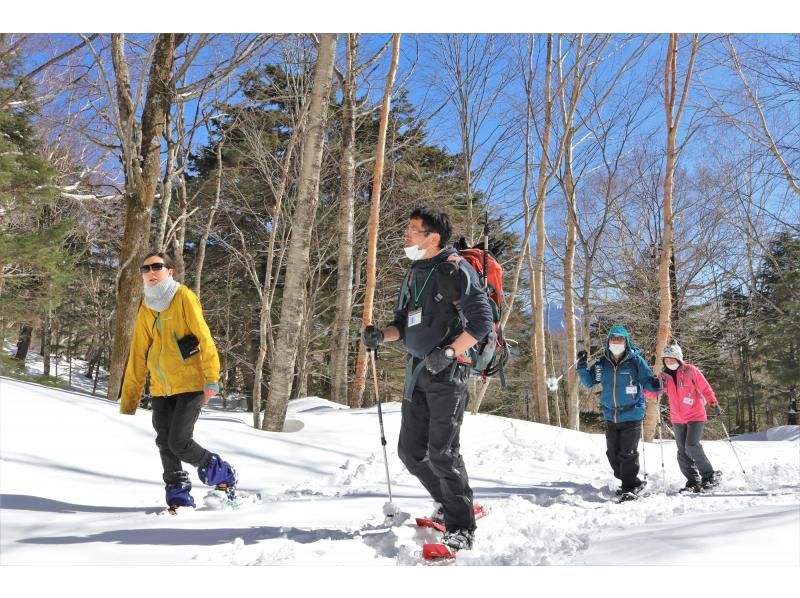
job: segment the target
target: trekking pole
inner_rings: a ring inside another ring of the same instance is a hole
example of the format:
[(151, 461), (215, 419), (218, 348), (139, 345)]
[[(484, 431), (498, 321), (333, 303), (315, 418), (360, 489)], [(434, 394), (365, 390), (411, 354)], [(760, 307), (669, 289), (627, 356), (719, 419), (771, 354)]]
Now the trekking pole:
[(731, 448), (732, 449), (747, 483), (750, 488), (753, 489), (753, 486), (750, 481), (747, 475), (737, 452), (734, 446), (726, 428), (721, 418), (717, 417), (718, 420), (723, 430)]
[(378, 379), (375, 358), (375, 350), (368, 351), (372, 368), (373, 376), (375, 397), (377, 405), (381, 439), (387, 482), (389, 498), (389, 503), (384, 506), (384, 513), (387, 519), (391, 519), (398, 512), (396, 507), (392, 504), (392, 494), (386, 447), (387, 442), (385, 437), (381, 403), (379, 393)]
[(571, 369), (577, 365), (578, 361), (576, 359), (558, 378), (550, 377), (546, 378), (545, 382), (548, 389), (552, 391), (556, 391), (558, 387), (558, 384), (561, 380)]
[(489, 228), (488, 209), (485, 213), (484, 229), (483, 231), (484, 235), (483, 246), (484, 253), (483, 254), (483, 271), (481, 275), (483, 286), (485, 290), (488, 286), (488, 279), (487, 268), (489, 245)]
[(642, 422), (641, 430), (642, 450), (642, 462), (643, 478), (646, 483), (647, 480), (646, 460), (645, 457), (645, 446), (644, 431), (643, 420)]
[(661, 410), (660, 405), (660, 401), (661, 395), (659, 394), (656, 400), (656, 403), (658, 411), (658, 419), (659, 441), (661, 459), (662, 477), (662, 483), (664, 494), (666, 494), (666, 479), (664, 459), (662, 428), (663, 423)]

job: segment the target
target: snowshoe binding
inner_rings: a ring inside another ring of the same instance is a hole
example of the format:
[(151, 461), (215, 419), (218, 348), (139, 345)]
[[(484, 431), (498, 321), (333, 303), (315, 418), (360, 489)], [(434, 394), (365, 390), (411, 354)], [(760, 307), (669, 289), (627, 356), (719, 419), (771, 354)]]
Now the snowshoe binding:
[(474, 540), (474, 530), (464, 529), (459, 529), (445, 532), (441, 543), (423, 544), (423, 557), (428, 560), (454, 559), (458, 550), (471, 550)]
[(701, 492), (701, 482), (699, 481), (689, 480), (683, 488), (679, 490), (679, 494), (696, 494)]
[[(415, 520), (418, 527), (429, 527), (441, 532), (445, 532), (444, 515), (440, 503), (434, 503), (435, 506), (434, 511), (430, 518), (417, 517)], [(474, 504), (473, 509), (474, 516), (476, 520), (486, 516), (489, 512), (482, 505)]]
[(714, 491), (719, 485), (722, 477), (722, 471), (713, 471), (711, 474), (703, 477), (700, 484), (701, 491), (706, 492)]
[(631, 489), (627, 490), (620, 488), (621, 493), (618, 496), (618, 502), (622, 503), (637, 500), (641, 497), (645, 489), (647, 482), (642, 480), (639, 485)]

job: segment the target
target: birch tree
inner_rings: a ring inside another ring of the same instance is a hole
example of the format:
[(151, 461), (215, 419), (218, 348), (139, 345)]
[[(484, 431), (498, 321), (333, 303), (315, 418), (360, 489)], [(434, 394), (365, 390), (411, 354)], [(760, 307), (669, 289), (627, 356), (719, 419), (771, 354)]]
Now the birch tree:
[[(574, 153), (578, 144), (592, 134), (585, 132), (590, 120), (597, 118), (603, 105), (615, 88), (620, 79), (639, 58), (650, 43), (648, 36), (644, 36), (637, 45), (632, 46), (627, 57), (622, 57), (620, 67), (613, 68), (609, 65), (610, 76), (599, 86), (601, 90), (589, 90), (599, 66), (617, 54), (628, 51), (628, 40), (621, 40), (613, 50), (608, 50), (612, 35), (594, 35), (585, 40), (583, 34), (575, 36), (559, 36), (558, 55), (558, 86), (560, 91), (561, 139), (559, 153), (563, 153), (562, 172), (559, 181), (564, 195), (566, 207), (566, 234), (563, 259), (563, 284), (567, 363), (573, 363), (577, 350), (577, 332), (575, 322), (575, 297), (573, 280), (575, 273), (575, 257), (578, 235), (577, 189), (580, 177), (573, 168)], [(576, 369), (565, 365), (568, 369), (566, 373), (566, 411), (569, 427), (577, 430), (579, 426), (578, 380)], [(568, 72), (564, 72), (564, 60), (571, 53), (573, 57)], [(586, 163), (591, 157), (585, 153), (582, 157), (583, 167), (579, 172), (591, 167)], [(583, 110), (578, 110), (587, 95), (592, 97)], [(566, 52), (562, 52), (562, 41), (566, 38), (567, 44)], [(588, 308), (583, 312), (588, 319)], [(581, 335), (585, 340), (588, 335)]]
[(331, 400), (344, 404), (348, 403), (349, 340), (353, 298), (354, 250), (354, 211), (356, 167), (355, 159), (357, 106), (356, 97), (359, 77), (383, 54), (387, 46), (378, 51), (372, 58), (362, 64), (358, 64), (360, 34), (348, 33), (345, 38), (345, 70), (343, 74), (334, 69), (342, 90), (340, 181), (338, 193), (338, 213), (337, 232), (338, 242), (336, 310), (332, 331), (330, 364)]
[[(566, 329), (566, 347), (567, 355), (574, 356), (577, 350), (573, 285), (574, 265), (577, 232), (576, 182), (573, 173), (573, 154), (576, 130), (575, 115), (578, 103), (593, 73), (594, 69), (600, 62), (600, 54), (608, 43), (608, 37), (600, 38), (597, 43), (596, 54), (592, 39), (584, 49), (583, 35), (578, 35), (575, 40), (573, 75), (568, 97), (566, 83), (563, 72), (563, 62), (559, 56), (559, 77), (561, 117), (564, 137), (564, 148), (563, 171), (561, 182), (567, 208), (567, 229), (563, 261), (564, 267), (564, 313)], [(579, 430), (579, 413), (577, 380), (575, 368), (570, 368), (566, 373), (567, 384), (566, 401), (567, 427), (575, 430)], [(561, 55), (561, 44), (559, 44), (559, 55)]]
[(552, 86), (552, 78), (553, 34), (547, 34), (542, 114), (543, 120), (541, 135), (542, 151), (537, 182), (536, 199), (536, 251), (532, 258), (532, 282), (531, 289), (533, 309), (533, 329), (534, 349), (532, 367), (534, 395), (537, 406), (537, 422), (549, 424), (550, 420), (546, 382), (546, 365), (544, 315), (544, 257), (546, 240), (545, 235), (545, 207), (548, 180), (553, 176), (547, 171), (552, 167), (549, 161), (549, 152), (553, 107), (554, 103), (551, 90)]
[[(665, 63), (664, 98), (667, 137), (666, 144), (666, 160), (663, 189), (663, 232), (658, 274), (659, 284), (659, 323), (655, 351), (656, 359), (659, 359), (671, 335), (671, 323), (672, 301), (670, 286), (670, 269), (673, 253), (673, 186), (678, 157), (678, 129), (688, 96), (693, 67), (699, 43), (699, 36), (694, 33), (689, 51), (689, 59), (683, 82), (682, 91), (678, 95), (679, 74), (678, 69), (679, 35), (670, 33)], [(658, 417), (657, 404), (649, 402), (644, 422), (644, 432), (645, 440), (653, 440)]]
[(297, 205), (288, 252), (281, 315), (273, 363), (281, 365), (272, 372), (270, 391), (267, 400), (263, 429), (270, 431), (282, 431), (291, 392), (303, 318), (305, 311), (305, 290), (309, 269), (310, 241), (318, 203), (319, 186), (324, 137), (338, 34), (324, 34), (320, 36), (318, 55), (314, 71), (298, 188)]

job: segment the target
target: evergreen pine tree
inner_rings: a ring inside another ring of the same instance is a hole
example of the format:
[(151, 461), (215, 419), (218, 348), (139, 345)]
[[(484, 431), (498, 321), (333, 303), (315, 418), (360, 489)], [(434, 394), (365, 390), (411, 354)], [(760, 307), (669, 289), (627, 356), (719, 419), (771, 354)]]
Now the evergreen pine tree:
[[(0, 329), (4, 338), (7, 324), (23, 325), (23, 335), (29, 339), (30, 327), (38, 322), (59, 303), (61, 294), (71, 273), (63, 247), (71, 223), (59, 220), (52, 207), (56, 194), (53, 182), (54, 171), (38, 153), (40, 146), (33, 128), (32, 88), (25, 84), (16, 95), (20, 100), (0, 111)], [(0, 52), (0, 100), (6, 99), (19, 83), (18, 73), (22, 58), (14, 52)], [(22, 360), (27, 349), (24, 345), (17, 353)], [(0, 35), (0, 46), (4, 45), (4, 38)]]
[(763, 365), (766, 375), (764, 382), (769, 400), (767, 411), (773, 421), (768, 421), (768, 426), (777, 424), (797, 385), (797, 373), (800, 368), (800, 236), (782, 232), (770, 244), (769, 253), (762, 262), (757, 278), (758, 293), (755, 298), (755, 310), (758, 316), (757, 337), (758, 359)]

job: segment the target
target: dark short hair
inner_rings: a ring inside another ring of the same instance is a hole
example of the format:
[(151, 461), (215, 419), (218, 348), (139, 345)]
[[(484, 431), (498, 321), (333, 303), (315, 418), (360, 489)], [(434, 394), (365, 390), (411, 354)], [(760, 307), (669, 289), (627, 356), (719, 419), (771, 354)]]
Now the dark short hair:
[(166, 268), (171, 269), (175, 269), (174, 263), (171, 258), (167, 256), (164, 252), (151, 252), (143, 258), (142, 263), (151, 257), (160, 257), (164, 262)]
[(410, 214), (409, 219), (418, 219), (422, 220), (426, 232), (430, 233), (434, 232), (440, 235), (439, 247), (444, 249), (452, 233), (452, 228), (449, 217), (446, 213), (435, 208), (423, 207), (417, 207)]

